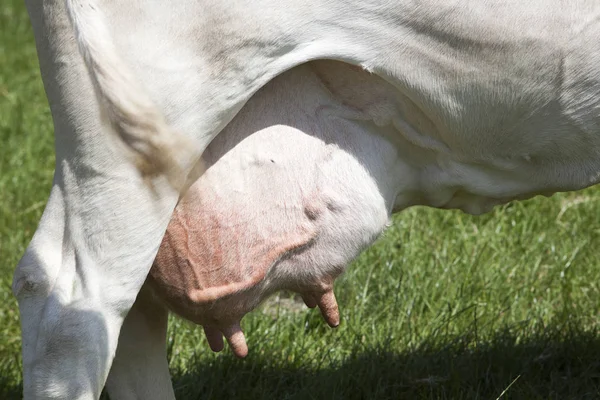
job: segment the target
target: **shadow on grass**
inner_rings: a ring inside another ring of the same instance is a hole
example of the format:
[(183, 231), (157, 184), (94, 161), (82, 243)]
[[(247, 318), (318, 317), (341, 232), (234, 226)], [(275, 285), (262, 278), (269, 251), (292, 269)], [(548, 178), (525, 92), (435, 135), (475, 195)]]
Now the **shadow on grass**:
[[(514, 335), (507, 331), (496, 335), (492, 343), (475, 346), (472, 338), (462, 337), (451, 343), (426, 344), (417, 349), (400, 353), (389, 352), (384, 348), (362, 349), (334, 367), (315, 369), (270, 360), (269, 355), (251, 355), (245, 360), (238, 360), (226, 353), (209, 364), (199, 362), (191, 365), (186, 373), (173, 371), (173, 382), (178, 399), (388, 399), (551, 399), (600, 399), (600, 332), (559, 331), (555, 330), (519, 343)], [(0, 376), (0, 399), (21, 399), (21, 387), (13, 381)]]
[(0, 371), (0, 399), (13, 400), (22, 399), (22, 382), (15, 382), (14, 378), (10, 376), (6, 373), (1, 373), (4, 371)]
[(283, 364), (274, 366), (267, 355), (250, 357), (244, 361), (236, 360), (230, 355), (219, 358), (208, 366), (198, 363), (183, 374), (174, 370), (173, 381), (178, 399), (424, 399), (568, 399), (600, 399), (600, 338), (596, 332), (564, 332), (554, 331), (520, 344), (509, 331), (498, 335), (491, 344), (475, 346), (472, 340), (460, 339), (451, 344), (426, 345), (419, 349), (402, 353), (389, 352), (382, 348), (357, 352), (333, 368), (313, 370)]

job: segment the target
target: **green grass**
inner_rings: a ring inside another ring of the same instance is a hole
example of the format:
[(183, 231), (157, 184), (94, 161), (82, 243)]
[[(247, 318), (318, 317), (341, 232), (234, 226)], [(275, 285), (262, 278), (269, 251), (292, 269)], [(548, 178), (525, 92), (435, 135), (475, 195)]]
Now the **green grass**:
[[(342, 313), (342, 325), (336, 330), (329, 329), (317, 313), (298, 306), (295, 299), (283, 296), (246, 318), (243, 322), (251, 352), (246, 360), (237, 360), (228, 352), (211, 354), (200, 330), (187, 323), (172, 319), (169, 332), (169, 355), (177, 396), (181, 399), (333, 399), (514, 399), (600, 399), (599, 285), (600, 281), (600, 197), (597, 188), (581, 192), (511, 204), (483, 217), (470, 217), (461, 213), (417, 208), (401, 213), (378, 243), (360, 257), (337, 284), (336, 290)], [(53, 165), (53, 142), (51, 118), (40, 79), (31, 29), (21, 0), (4, 0), (0, 8), (0, 399), (19, 398), (21, 376), (18, 310), (10, 290), (12, 271), (33, 234), (50, 189)]]

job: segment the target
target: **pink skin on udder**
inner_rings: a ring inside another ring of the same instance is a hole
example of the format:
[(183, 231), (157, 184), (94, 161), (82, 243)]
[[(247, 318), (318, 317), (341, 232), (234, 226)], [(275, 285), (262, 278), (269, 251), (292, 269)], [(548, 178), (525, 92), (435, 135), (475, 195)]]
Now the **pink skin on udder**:
[(265, 279), (272, 268), (287, 255), (300, 252), (314, 241), (317, 237), (319, 208), (306, 204), (295, 207), (288, 205), (285, 210), (264, 204), (264, 213), (235, 211), (235, 206), (207, 191), (196, 190), (192, 187), (173, 215), (150, 275), (149, 282), (157, 294), (172, 311), (196, 323), (203, 325), (208, 342), (213, 351), (221, 351), (223, 347), (223, 334), (237, 357), (246, 357), (248, 350), (240, 324), (241, 318), (276, 290), (289, 289), (301, 294), (307, 306), (312, 308), (318, 306), (328, 324), (333, 327), (339, 325), (339, 313), (333, 290), (333, 282), (336, 276), (328, 275), (301, 278), (296, 276), (278, 276), (266, 283)]

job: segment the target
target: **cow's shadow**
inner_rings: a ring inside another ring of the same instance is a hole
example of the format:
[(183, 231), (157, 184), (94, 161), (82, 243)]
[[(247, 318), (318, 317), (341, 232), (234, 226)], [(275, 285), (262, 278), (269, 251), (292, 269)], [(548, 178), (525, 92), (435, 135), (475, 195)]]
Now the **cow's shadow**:
[(13, 400), (22, 399), (23, 392), (22, 381), (16, 384), (14, 379), (6, 374), (0, 373), (0, 398), (2, 399)]
[(569, 328), (566, 332), (555, 329), (536, 338), (523, 341), (508, 331), (498, 334), (492, 344), (476, 346), (459, 341), (403, 352), (390, 352), (382, 348), (356, 352), (335, 368), (315, 370), (292, 364), (284, 365), (271, 363), (267, 354), (254, 356), (242, 361), (235, 360), (232, 355), (224, 355), (208, 365), (199, 363), (185, 372), (173, 371), (173, 381), (178, 399), (422, 399), (600, 399), (600, 337), (594, 332), (583, 332)]
[[(225, 353), (210, 363), (198, 363), (188, 366), (186, 371), (173, 370), (173, 382), (178, 399), (417, 399), (600, 399), (600, 335), (596, 332), (583, 332), (575, 327), (564, 331), (554, 328), (541, 335), (523, 341), (508, 331), (498, 334), (493, 342), (487, 345), (473, 346), (470, 339), (460, 340), (403, 352), (392, 352), (379, 348), (358, 351), (334, 368), (312, 370), (302, 365), (274, 363), (267, 354), (255, 354), (241, 361)], [(3, 390), (2, 399), (20, 399), (22, 394), (20, 385), (14, 385), (14, 380), (0, 376), (0, 386)]]

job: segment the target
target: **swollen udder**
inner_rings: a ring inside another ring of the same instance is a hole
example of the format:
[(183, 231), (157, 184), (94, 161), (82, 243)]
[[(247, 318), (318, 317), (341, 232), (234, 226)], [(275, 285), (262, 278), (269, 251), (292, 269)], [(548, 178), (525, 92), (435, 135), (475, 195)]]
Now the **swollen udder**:
[(350, 125), (339, 118), (325, 118), (329, 114), (317, 110), (331, 110), (332, 96), (309, 66), (300, 66), (275, 79), (253, 97), (224, 131), (217, 136), (202, 156), (207, 169), (183, 197), (175, 210), (147, 281), (169, 309), (187, 319), (203, 326), (211, 348), (216, 351), (223, 349), (223, 335), (237, 356), (244, 357), (248, 351), (240, 323), (243, 317), (276, 291), (289, 290), (300, 294), (308, 307), (319, 307), (329, 326), (336, 327), (340, 321), (338, 307), (333, 291), (334, 281), (357, 255), (377, 237), (387, 224), (390, 206), (381, 194), (376, 177), (385, 170), (388, 145), (380, 137), (363, 132), (364, 124)]
[[(302, 253), (308, 250), (317, 239), (319, 228), (317, 222), (306, 216), (302, 204), (294, 204), (289, 196), (286, 204), (272, 201), (267, 191), (258, 197), (255, 189), (247, 189), (245, 200), (235, 201), (236, 193), (219, 193), (201, 180), (192, 187), (175, 212), (161, 246), (150, 276), (155, 291), (175, 313), (203, 326), (211, 349), (219, 352), (223, 347), (223, 334), (236, 355), (242, 357), (248, 353), (240, 322), (242, 318), (268, 296), (277, 290), (286, 289), (300, 293), (309, 307), (319, 307), (330, 326), (339, 325), (338, 307), (333, 293), (333, 280), (341, 272), (338, 268), (302, 271)], [(294, 268), (288, 268), (283, 274), (277, 264), (288, 264), (296, 259)]]
[[(333, 282), (346, 265), (327, 255), (328, 250), (320, 248), (329, 226), (336, 223), (336, 218), (328, 208), (327, 197), (320, 186), (326, 183), (320, 161), (328, 156), (323, 143), (293, 128), (281, 126), (262, 130), (246, 138), (224, 154), (209, 151), (206, 156), (209, 167), (200, 179), (193, 184), (174, 212), (148, 280), (155, 292), (173, 312), (204, 327), (211, 349), (221, 351), (225, 337), (236, 355), (242, 357), (247, 354), (247, 347), (240, 325), (241, 319), (277, 290), (290, 290), (300, 294), (308, 307), (319, 307), (326, 321), (332, 328), (339, 324), (338, 306), (333, 293)], [(211, 146), (230, 147), (227, 143), (217, 141)]]

